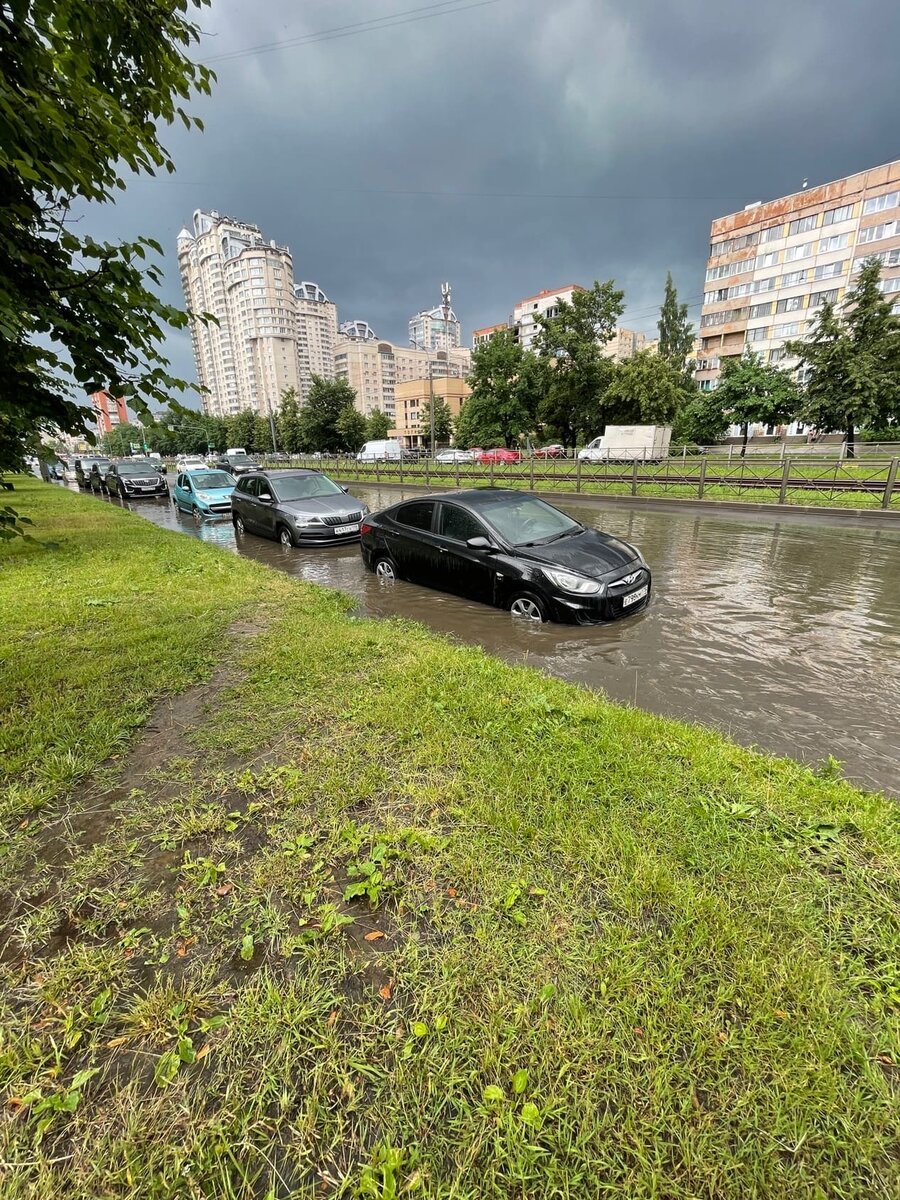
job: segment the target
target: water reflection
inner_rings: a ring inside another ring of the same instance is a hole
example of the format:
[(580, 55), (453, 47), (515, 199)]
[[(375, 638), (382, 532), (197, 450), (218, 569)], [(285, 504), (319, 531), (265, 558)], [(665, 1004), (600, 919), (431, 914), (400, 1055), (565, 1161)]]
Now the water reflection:
[[(655, 596), (646, 613), (601, 627), (522, 626), (500, 611), (402, 582), (386, 587), (363, 569), (357, 546), (301, 551), (247, 535), (237, 544), (229, 520), (195, 522), (165, 502), (148, 500), (127, 504), (154, 522), (245, 555), (306, 580), (344, 591), (355, 598), (362, 613), (374, 616), (402, 615), (515, 662), (523, 662), (656, 712), (719, 727), (741, 742), (813, 762), (831, 754), (845, 761), (847, 774), (866, 786), (900, 792), (900, 531), (862, 522), (829, 523), (828, 518), (773, 518), (765, 514), (707, 513), (636, 509), (599, 502), (560, 503), (574, 517), (637, 543), (653, 569)], [(405, 495), (398, 489), (353, 487), (351, 491), (377, 511)]]

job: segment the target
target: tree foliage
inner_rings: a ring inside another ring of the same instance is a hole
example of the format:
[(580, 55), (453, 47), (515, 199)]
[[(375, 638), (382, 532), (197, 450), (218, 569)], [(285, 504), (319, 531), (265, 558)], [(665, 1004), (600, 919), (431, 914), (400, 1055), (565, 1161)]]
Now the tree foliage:
[(193, 62), (186, 51), (198, 40), (198, 28), (186, 15), (207, 0), (169, 0), (154, 4), (120, 0), (12, 0), (0, 7), (0, 379), (0, 426), (5, 437), (23, 437), (26, 431), (52, 428), (92, 436), (86, 394), (100, 387), (129, 396), (133, 408), (145, 414), (147, 401), (166, 402), (170, 391), (188, 386), (169, 375), (161, 346), (166, 326), (184, 328), (188, 315), (161, 301), (152, 288), (161, 280), (161, 267), (148, 258), (163, 249), (148, 237), (114, 245), (81, 234), (70, 216), (75, 205), (110, 202), (125, 185), (124, 174), (175, 170), (158, 137), (158, 126), (181, 120), (187, 127), (201, 125), (181, 105), (193, 92), (209, 93), (213, 74)]
[(673, 437), (676, 442), (683, 443), (691, 442), (704, 446), (716, 443), (722, 439), (731, 423), (731, 417), (724, 410), (716, 389), (708, 391), (696, 391), (676, 416), (673, 423)]
[(347, 432), (357, 434), (358, 428), (348, 430), (349, 417), (345, 417), (343, 430), (338, 427), (340, 419), (349, 407), (355, 410), (356, 398), (354, 390), (345, 380), (329, 380), (314, 375), (305, 405), (300, 411), (301, 437), (301, 448), (306, 451), (337, 452), (347, 449), (358, 449), (366, 437), (364, 428), (353, 446), (347, 446)]
[(432, 406), (434, 410), (434, 436), (436, 445), (448, 444), (453, 431), (453, 418), (449, 404), (439, 396), (435, 396), (433, 400), (429, 397), (419, 411), (419, 422), (418, 431), (421, 436), (427, 439), (431, 438), (431, 422)]
[(734, 356), (724, 359), (718, 387), (715, 392), (718, 404), (742, 430), (742, 455), (746, 450), (750, 423), (776, 424), (786, 421), (797, 415), (800, 405), (799, 391), (792, 375), (774, 364), (764, 364), (757, 353), (749, 349), (740, 357)]
[(368, 419), (365, 433), (367, 440), (377, 441), (387, 439), (392, 427), (391, 420), (381, 409), (376, 407), (372, 411)]
[(882, 429), (900, 421), (900, 323), (879, 288), (881, 268), (878, 258), (870, 258), (863, 264), (855, 287), (845, 296), (840, 319), (830, 303), (822, 306), (810, 335), (804, 340), (790, 343), (788, 349), (809, 366), (803, 416), (821, 432), (844, 431), (847, 440), (849, 456), (854, 456), (855, 429)]
[(693, 327), (688, 320), (688, 305), (678, 303), (677, 292), (672, 279), (671, 272), (667, 272), (664, 298), (660, 311), (658, 326), (659, 342), (658, 355), (684, 373), (690, 359), (694, 341)]
[(681, 366), (654, 353), (642, 350), (617, 366), (606, 393), (606, 404), (615, 422), (626, 424), (636, 423), (669, 425), (673, 422), (678, 412), (691, 401), (694, 389), (688, 384)]
[(290, 454), (297, 454), (302, 448), (302, 427), (300, 403), (298, 394), (295, 388), (289, 387), (282, 392), (276, 422), (277, 433), (280, 448)]
[(464, 405), (457, 424), (456, 439), (460, 446), (515, 446), (521, 434), (530, 432), (534, 428), (540, 396), (541, 365), (533, 355), (525, 353), (511, 330), (501, 330), (473, 352), (471, 370), (468, 381), (472, 393)]
[(612, 337), (624, 308), (624, 293), (610, 280), (603, 283), (596, 281), (591, 289), (573, 294), (572, 302), (558, 301), (556, 315), (539, 317), (540, 330), (534, 346), (546, 364), (552, 364), (546, 375), (538, 414), (542, 423), (567, 447), (574, 447), (580, 434), (591, 436), (608, 422), (605, 394), (614, 375), (614, 365), (601, 351)]
[(336, 423), (336, 429), (340, 439), (337, 449), (341, 451), (355, 452), (359, 450), (366, 440), (368, 424), (366, 418), (357, 409), (353, 403), (344, 406), (338, 416)]

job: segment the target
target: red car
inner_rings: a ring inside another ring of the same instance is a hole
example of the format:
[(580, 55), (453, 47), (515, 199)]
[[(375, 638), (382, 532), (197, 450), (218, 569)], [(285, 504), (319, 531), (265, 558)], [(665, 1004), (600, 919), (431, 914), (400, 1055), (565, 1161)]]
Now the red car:
[(565, 456), (565, 448), (559, 444), (552, 444), (545, 447), (533, 450), (533, 457), (538, 458), (556, 458)]
[(520, 451), (503, 448), (495, 448), (483, 452), (477, 456), (476, 461), (482, 464), (515, 464), (521, 462), (521, 456)]

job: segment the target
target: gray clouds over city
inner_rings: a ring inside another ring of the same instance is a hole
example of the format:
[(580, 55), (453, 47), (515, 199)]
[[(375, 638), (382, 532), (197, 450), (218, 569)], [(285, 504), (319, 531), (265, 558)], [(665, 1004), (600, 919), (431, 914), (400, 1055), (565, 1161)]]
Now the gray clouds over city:
[[(899, 154), (896, 87), (900, 16), (898, 0), (759, 0), (752, 6), (721, 0), (452, 0), (256, 0), (217, 0), (197, 18), (205, 31), (196, 55), (219, 74), (212, 96), (190, 106), (205, 121), (205, 133), (172, 128), (164, 137), (179, 167), (175, 176), (135, 180), (115, 207), (88, 212), (83, 225), (108, 239), (152, 235), (166, 246), (167, 298), (181, 302), (174, 250), (177, 232), (199, 206), (259, 224), (265, 236), (292, 247), (296, 279), (314, 279), (339, 306), (340, 319), (365, 318), (380, 336), (404, 343), (408, 316), (438, 302), (440, 280), (449, 279), (467, 342), (473, 328), (505, 320), (516, 300), (544, 287), (614, 277), (627, 294), (626, 325), (652, 333), (668, 268), (688, 303), (700, 300), (710, 219), (756, 200), (765, 200), (890, 160)], [(188, 339), (180, 335), (168, 343), (174, 367), (193, 379)]]

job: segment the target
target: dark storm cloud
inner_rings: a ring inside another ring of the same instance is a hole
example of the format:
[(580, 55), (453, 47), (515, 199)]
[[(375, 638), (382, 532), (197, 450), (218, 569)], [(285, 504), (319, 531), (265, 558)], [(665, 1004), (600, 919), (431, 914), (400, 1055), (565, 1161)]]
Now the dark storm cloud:
[[(205, 134), (170, 131), (167, 139), (179, 167), (175, 177), (134, 182), (114, 212), (97, 210), (86, 218), (92, 229), (112, 238), (151, 233), (167, 247), (168, 298), (179, 299), (173, 239), (196, 207), (214, 208), (260, 225), (264, 233), (292, 246), (296, 277), (315, 279), (338, 304), (341, 319), (364, 318), (382, 335), (404, 343), (410, 313), (438, 301), (440, 280), (449, 278), (467, 338), (473, 328), (507, 318), (516, 300), (540, 288), (614, 277), (627, 293), (626, 324), (653, 332), (666, 269), (672, 270), (682, 298), (696, 303), (701, 293), (710, 219), (751, 201), (780, 195), (898, 157), (895, 54), (900, 41), (898, 0), (858, 0), (853, 5), (816, 0), (760, 0), (751, 7), (721, 0), (504, 0), (463, 10), (388, 28), (227, 59), (235, 51), (426, 6), (413, 0), (323, 0), (298, 6), (295, 0), (221, 0), (200, 14), (205, 33), (199, 54), (220, 74), (212, 99), (193, 106), (206, 122)], [(169, 343), (176, 367), (192, 376), (188, 340), (178, 337)]]

